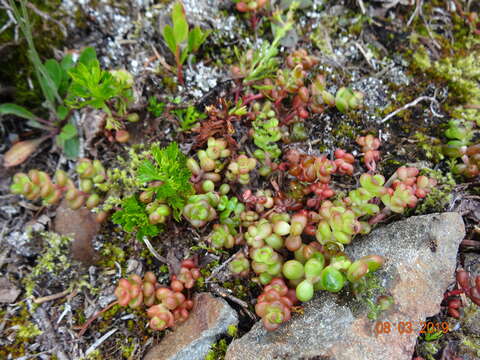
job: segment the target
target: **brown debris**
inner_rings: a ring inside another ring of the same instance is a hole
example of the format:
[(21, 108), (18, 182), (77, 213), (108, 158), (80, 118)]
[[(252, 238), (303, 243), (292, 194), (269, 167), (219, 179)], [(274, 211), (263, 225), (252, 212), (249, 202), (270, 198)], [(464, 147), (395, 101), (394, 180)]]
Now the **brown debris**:
[(71, 253), (73, 258), (82, 262), (88, 265), (94, 264), (98, 259), (98, 253), (93, 249), (92, 242), (93, 239), (100, 229), (100, 225), (95, 220), (95, 214), (84, 208), (77, 210), (71, 210), (63, 200), (57, 210), (57, 214), (54, 221), (54, 230), (58, 233), (65, 236), (71, 236), (73, 240), (71, 248)]

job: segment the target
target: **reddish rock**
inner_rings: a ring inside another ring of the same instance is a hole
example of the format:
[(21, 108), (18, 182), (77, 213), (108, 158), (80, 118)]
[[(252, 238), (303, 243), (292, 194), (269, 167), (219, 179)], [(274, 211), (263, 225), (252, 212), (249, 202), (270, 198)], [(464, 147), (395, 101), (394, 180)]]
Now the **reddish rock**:
[(100, 225), (95, 220), (95, 214), (83, 207), (77, 210), (72, 210), (67, 206), (64, 200), (57, 209), (57, 213), (54, 222), (54, 230), (58, 233), (65, 236), (69, 236), (73, 238), (71, 249), (72, 257), (88, 265), (94, 264), (98, 260), (99, 256), (92, 246), (92, 241), (100, 229)]
[(236, 312), (222, 299), (214, 297), (208, 293), (195, 294), (194, 301), (194, 307), (188, 319), (165, 336), (160, 343), (152, 348), (144, 358), (144, 360), (203, 360), (208, 352), (212, 344), (217, 341), (218, 337), (227, 331), (228, 326), (233, 325), (237, 325), (238, 321)]

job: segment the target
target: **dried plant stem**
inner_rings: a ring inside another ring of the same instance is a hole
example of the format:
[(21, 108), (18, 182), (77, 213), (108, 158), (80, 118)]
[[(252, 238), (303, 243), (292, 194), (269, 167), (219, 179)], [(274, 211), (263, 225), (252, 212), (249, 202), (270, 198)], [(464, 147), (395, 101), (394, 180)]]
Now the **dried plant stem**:
[(42, 304), (42, 303), (58, 299), (63, 297), (71, 293), (71, 290), (69, 289), (66, 290), (59, 293), (54, 294), (47, 296), (36, 298), (33, 299), (33, 302), (37, 304)]
[(205, 283), (209, 283), (214, 276), (224, 268), (233, 260), (234, 260), (236, 255), (242, 252), (243, 252), (243, 250), (239, 250), (223, 263), (214, 269), (211, 274), (205, 281)]
[[(402, 111), (403, 111), (411, 107), (416, 106), (419, 102), (424, 101), (429, 101), (439, 106), (439, 102), (434, 97), (424, 96), (420, 96), (411, 102), (396, 110), (391, 113), (381, 120), (380, 123), (384, 123)], [(442, 115), (437, 113), (431, 108), (432, 113), (436, 116), (439, 117), (443, 117)]]
[(107, 311), (115, 305), (118, 304), (118, 300), (116, 300), (108, 305), (103, 309), (98, 312), (91, 317), (83, 324), (79, 333), (78, 334), (79, 337), (83, 336), (83, 335), (86, 331), (92, 322), (96, 320), (101, 314)]

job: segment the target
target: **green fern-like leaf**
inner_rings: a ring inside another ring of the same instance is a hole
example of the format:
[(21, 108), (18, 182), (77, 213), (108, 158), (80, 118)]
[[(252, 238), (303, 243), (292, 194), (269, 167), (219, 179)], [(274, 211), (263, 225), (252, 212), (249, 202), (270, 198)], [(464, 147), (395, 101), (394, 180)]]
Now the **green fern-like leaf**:
[(142, 240), (145, 237), (149, 238), (158, 235), (160, 232), (160, 228), (155, 225), (151, 225), (149, 222), (145, 204), (138, 201), (135, 196), (133, 196), (122, 200), (122, 209), (112, 214), (112, 219), (113, 223), (120, 225), (124, 231), (132, 233), (132, 232), (136, 232), (136, 236), (138, 240)]
[(157, 197), (166, 201), (168, 205), (172, 207), (175, 219), (179, 220), (182, 209), (185, 204), (186, 198), (193, 193), (193, 187), (189, 180), (191, 176), (191, 172), (186, 166), (186, 162), (187, 158), (180, 150), (177, 143), (173, 142), (167, 147), (162, 149), (157, 145), (152, 146), (151, 151), (155, 163), (146, 159), (140, 166), (137, 173), (138, 178), (140, 182), (145, 183), (156, 181), (161, 181), (161, 185), (153, 187), (156, 193)]

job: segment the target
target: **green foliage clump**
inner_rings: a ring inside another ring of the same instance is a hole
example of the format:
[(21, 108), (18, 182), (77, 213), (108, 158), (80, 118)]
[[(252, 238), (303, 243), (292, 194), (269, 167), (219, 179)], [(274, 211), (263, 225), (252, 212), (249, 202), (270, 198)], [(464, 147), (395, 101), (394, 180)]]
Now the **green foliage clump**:
[(156, 118), (160, 117), (163, 113), (165, 108), (165, 104), (164, 102), (160, 102), (156, 97), (153, 96), (149, 98), (147, 110)]
[[(69, 88), (69, 92), (66, 102), (70, 108), (77, 108), (90, 107), (103, 110), (108, 114), (107, 120), (106, 129), (113, 129), (117, 130), (121, 128), (121, 124), (118, 118), (126, 115), (128, 106), (133, 100), (133, 93), (132, 91), (133, 79), (132, 75), (125, 71), (120, 70), (114, 71), (106, 71), (101, 68), (94, 48), (87, 48), (81, 55), (77, 64), (69, 72), (72, 82)], [(113, 116), (115, 112), (117, 118)]]
[(290, 7), (285, 19), (281, 18), (281, 13), (274, 13), (274, 19), (275, 23), (273, 26), (274, 38), (272, 42), (264, 42), (261, 48), (257, 50), (252, 49), (241, 56), (235, 47), (235, 52), (239, 60), (239, 66), (232, 69), (233, 74), (244, 78), (244, 83), (251, 83), (272, 76), (277, 70), (279, 66), (279, 62), (277, 57), (281, 40), (282, 40), (293, 26), (293, 15), (299, 3), (294, 2)]
[(121, 205), (121, 209), (112, 215), (112, 222), (121, 226), (125, 232), (136, 232), (136, 236), (138, 240), (142, 240), (145, 237), (149, 238), (157, 235), (161, 232), (159, 226), (150, 224), (146, 209), (146, 205), (138, 201), (134, 195), (123, 200)]
[(146, 183), (159, 181), (160, 183), (148, 187), (148, 190), (154, 191), (157, 197), (165, 201), (173, 209), (175, 219), (178, 221), (187, 197), (193, 193), (193, 187), (189, 180), (192, 174), (186, 165), (187, 158), (180, 150), (177, 143), (173, 142), (167, 147), (162, 149), (157, 145), (153, 145), (151, 149), (151, 154), (156, 163), (149, 160), (143, 161), (138, 170), (138, 180), (142, 183)]
[[(0, 105), (0, 115), (13, 115), (28, 120), (27, 125), (34, 128), (43, 130), (49, 134), (39, 139), (46, 139), (52, 137), (56, 137), (57, 145), (62, 148), (66, 156), (70, 158), (74, 158), (78, 156), (79, 148), (79, 142), (77, 134), (77, 130), (73, 124), (68, 122), (68, 117), (69, 113), (64, 103), (64, 99), (71, 81), (68, 75), (69, 70), (74, 66), (73, 58), (70, 54), (64, 57), (60, 63), (53, 59), (42, 62), (34, 44), (32, 31), (33, 27), (24, 1), (20, 1), (20, 7), (13, 1), (9, 1), (13, 15), (28, 45), (28, 58), (34, 69), (37, 80), (45, 100), (43, 104), (50, 116), (43, 119), (25, 108), (16, 104), (6, 103)], [(37, 146), (33, 147), (31, 153), (42, 142), (38, 142)], [(11, 150), (16, 150), (14, 146)]]
[(204, 113), (200, 112), (193, 106), (188, 106), (187, 108), (183, 108), (172, 110), (172, 111), (176, 116), (180, 125), (180, 129), (183, 131), (187, 131), (192, 129), (197, 125), (199, 120), (202, 120), (206, 118), (206, 116)]

